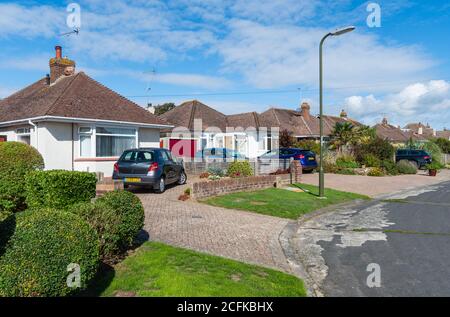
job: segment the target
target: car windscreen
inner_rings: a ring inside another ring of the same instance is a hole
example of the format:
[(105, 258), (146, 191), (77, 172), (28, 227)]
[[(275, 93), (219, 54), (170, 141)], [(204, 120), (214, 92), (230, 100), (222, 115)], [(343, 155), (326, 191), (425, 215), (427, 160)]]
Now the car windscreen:
[(136, 159), (138, 152), (136, 151), (127, 151), (123, 153), (119, 160), (119, 161), (126, 162), (134, 162)]
[(136, 161), (139, 162), (152, 162), (154, 161), (155, 153), (152, 151), (139, 151), (137, 154)]

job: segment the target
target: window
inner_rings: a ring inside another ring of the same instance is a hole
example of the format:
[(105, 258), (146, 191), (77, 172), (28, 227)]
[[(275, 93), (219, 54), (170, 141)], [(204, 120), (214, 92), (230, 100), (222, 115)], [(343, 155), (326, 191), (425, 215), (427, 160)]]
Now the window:
[(167, 151), (162, 151), (161, 154), (164, 161), (168, 162), (172, 161), (171, 153)]
[(96, 157), (109, 157), (120, 156), (125, 150), (136, 147), (136, 129), (115, 128), (101, 127), (97, 127), (96, 132)]
[(16, 134), (21, 135), (29, 135), (31, 133), (31, 129), (29, 128), (19, 128), (16, 130)]
[(80, 142), (80, 156), (83, 157), (91, 157), (92, 155), (92, 129), (89, 127), (81, 127), (79, 128)]
[(153, 162), (154, 160), (154, 153), (149, 151), (139, 151), (137, 155), (137, 162)]

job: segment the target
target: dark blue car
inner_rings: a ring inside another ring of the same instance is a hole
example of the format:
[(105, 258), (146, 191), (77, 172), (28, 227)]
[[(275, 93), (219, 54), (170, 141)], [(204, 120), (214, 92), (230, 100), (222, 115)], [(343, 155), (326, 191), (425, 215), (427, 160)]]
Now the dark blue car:
[(307, 172), (312, 171), (318, 167), (316, 159), (316, 154), (312, 151), (295, 148), (282, 148), (278, 149), (267, 152), (259, 158), (263, 160), (266, 159), (280, 159), (289, 160), (292, 158), (299, 161), (302, 166), (303, 170)]

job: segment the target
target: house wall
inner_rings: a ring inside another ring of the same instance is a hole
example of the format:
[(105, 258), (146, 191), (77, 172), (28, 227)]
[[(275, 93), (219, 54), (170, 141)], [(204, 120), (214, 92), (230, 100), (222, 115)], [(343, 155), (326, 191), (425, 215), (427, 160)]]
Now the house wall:
[(46, 170), (62, 169), (65, 170), (72, 170), (72, 124), (68, 123), (44, 122), (37, 123), (37, 134), (32, 132), (32, 140), (31, 144), (36, 147), (43, 156)]

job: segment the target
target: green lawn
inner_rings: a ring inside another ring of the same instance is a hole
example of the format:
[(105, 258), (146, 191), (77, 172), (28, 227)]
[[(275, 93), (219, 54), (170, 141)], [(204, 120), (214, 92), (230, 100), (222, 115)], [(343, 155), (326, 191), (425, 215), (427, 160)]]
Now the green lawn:
[(118, 292), (133, 292), (138, 296), (199, 297), (203, 296), (232, 297), (274, 297), (283, 296), (296, 297), (305, 296), (306, 292), (303, 282), (296, 277), (277, 271), (205, 254), (152, 242), (146, 242), (137, 251), (115, 267), (113, 272), (103, 275), (103, 280), (98, 280), (92, 288), (103, 296), (113, 296)]
[(345, 192), (329, 189), (325, 189), (325, 195), (328, 199), (318, 199), (318, 187), (304, 184), (298, 184), (293, 186), (309, 191), (307, 192), (294, 192), (283, 189), (277, 189), (273, 188), (251, 192), (242, 192), (209, 198), (202, 201), (207, 204), (233, 209), (239, 209), (284, 218), (293, 219), (297, 219), (302, 215), (310, 212), (330, 205), (358, 199), (370, 199), (369, 197), (357, 194)]

